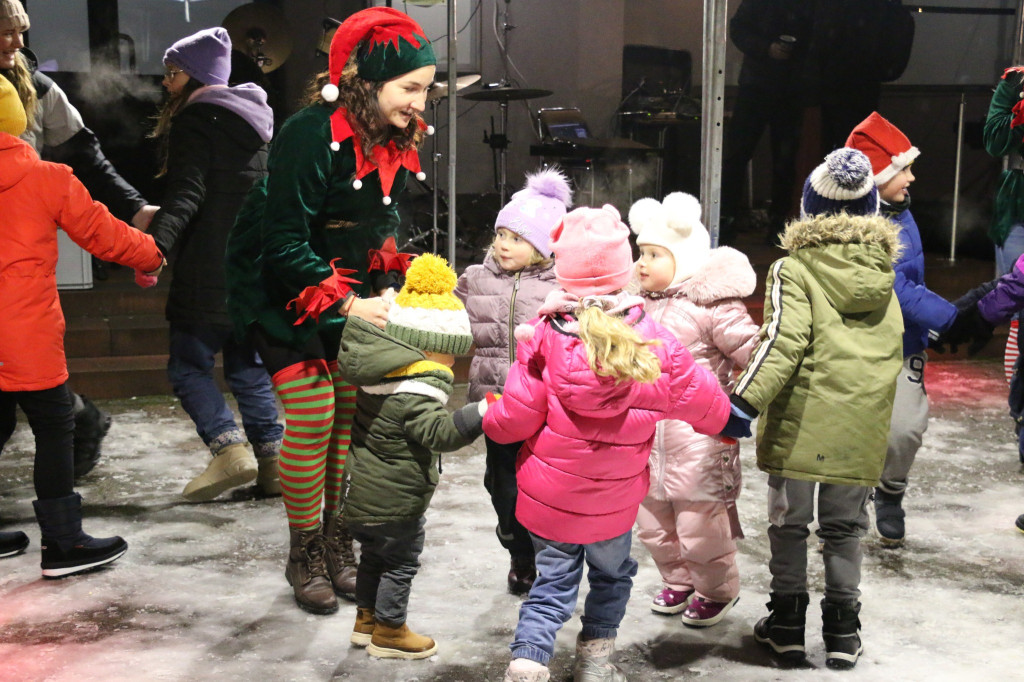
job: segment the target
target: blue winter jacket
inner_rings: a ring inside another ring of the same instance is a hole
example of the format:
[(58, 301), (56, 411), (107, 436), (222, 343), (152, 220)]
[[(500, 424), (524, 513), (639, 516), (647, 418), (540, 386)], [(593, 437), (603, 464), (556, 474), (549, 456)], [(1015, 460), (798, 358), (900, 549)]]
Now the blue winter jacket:
[(909, 208), (894, 213), (891, 206), (883, 203), (882, 210), (891, 209), (885, 215), (900, 226), (899, 237), (904, 249), (900, 258), (894, 266), (896, 276), (894, 286), (904, 320), (903, 353), (904, 357), (923, 352), (927, 347), (928, 330), (933, 329), (941, 332), (947, 330), (957, 315), (955, 306), (927, 288), (924, 281), (924, 256), (919, 230)]

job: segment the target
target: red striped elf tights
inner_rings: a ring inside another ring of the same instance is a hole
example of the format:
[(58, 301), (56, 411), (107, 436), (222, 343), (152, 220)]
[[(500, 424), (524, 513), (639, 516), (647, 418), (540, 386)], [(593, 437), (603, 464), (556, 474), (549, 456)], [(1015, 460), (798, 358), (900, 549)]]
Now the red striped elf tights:
[[(279, 471), (284, 503), (290, 526), (301, 530), (319, 527), (322, 505), (332, 512), (338, 508), (345, 460), (348, 450), (351, 421), (354, 410), (355, 389), (341, 381), (336, 370), (336, 362), (329, 363), (323, 359), (314, 359), (291, 365), (274, 374), (271, 382), (283, 405), (285, 414), (285, 428), (279, 462)], [(342, 405), (337, 426), (335, 416), (338, 405)]]

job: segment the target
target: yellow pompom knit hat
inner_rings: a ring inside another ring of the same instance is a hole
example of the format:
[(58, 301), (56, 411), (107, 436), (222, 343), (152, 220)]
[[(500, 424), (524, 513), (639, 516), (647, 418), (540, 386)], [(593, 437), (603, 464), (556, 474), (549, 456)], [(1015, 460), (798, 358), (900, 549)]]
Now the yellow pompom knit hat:
[(407, 269), (405, 284), (392, 302), (386, 327), (387, 333), (421, 350), (445, 354), (458, 355), (467, 353), (472, 345), (472, 337), (469, 318), (463, 304), (453, 293), (458, 277), (444, 258), (428, 253), (415, 258)]
[(4, 132), (18, 137), (25, 131), (27, 122), (24, 108), (14, 85), (0, 74), (0, 132)]

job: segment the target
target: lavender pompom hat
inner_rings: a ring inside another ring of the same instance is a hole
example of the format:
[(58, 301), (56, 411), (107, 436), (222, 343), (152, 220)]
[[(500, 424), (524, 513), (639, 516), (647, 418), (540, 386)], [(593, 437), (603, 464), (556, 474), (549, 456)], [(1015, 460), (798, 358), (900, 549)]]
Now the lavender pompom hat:
[(524, 238), (545, 258), (549, 258), (553, 252), (550, 243), (550, 232), (564, 217), (572, 202), (572, 191), (565, 175), (556, 169), (548, 168), (527, 176), (526, 186), (521, 190), (513, 194), (509, 202), (499, 211), (495, 224), (495, 231), (500, 228), (508, 229)]

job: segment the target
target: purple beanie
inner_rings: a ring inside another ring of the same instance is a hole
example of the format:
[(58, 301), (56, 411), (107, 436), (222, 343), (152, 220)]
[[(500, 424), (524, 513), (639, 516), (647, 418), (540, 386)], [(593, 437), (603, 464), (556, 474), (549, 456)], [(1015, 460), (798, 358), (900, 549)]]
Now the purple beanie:
[(549, 241), (551, 230), (561, 221), (572, 201), (572, 192), (565, 175), (552, 167), (527, 176), (527, 180), (525, 188), (513, 194), (509, 202), (499, 211), (495, 224), (495, 232), (499, 228), (506, 228), (519, 235), (531, 244), (544, 258), (550, 258), (552, 251)]
[(231, 57), (232, 43), (228, 33), (223, 27), (215, 27), (197, 32), (174, 43), (165, 53), (163, 57), (164, 64), (170, 62), (182, 69), (188, 76), (205, 85), (227, 85), (231, 71)]

